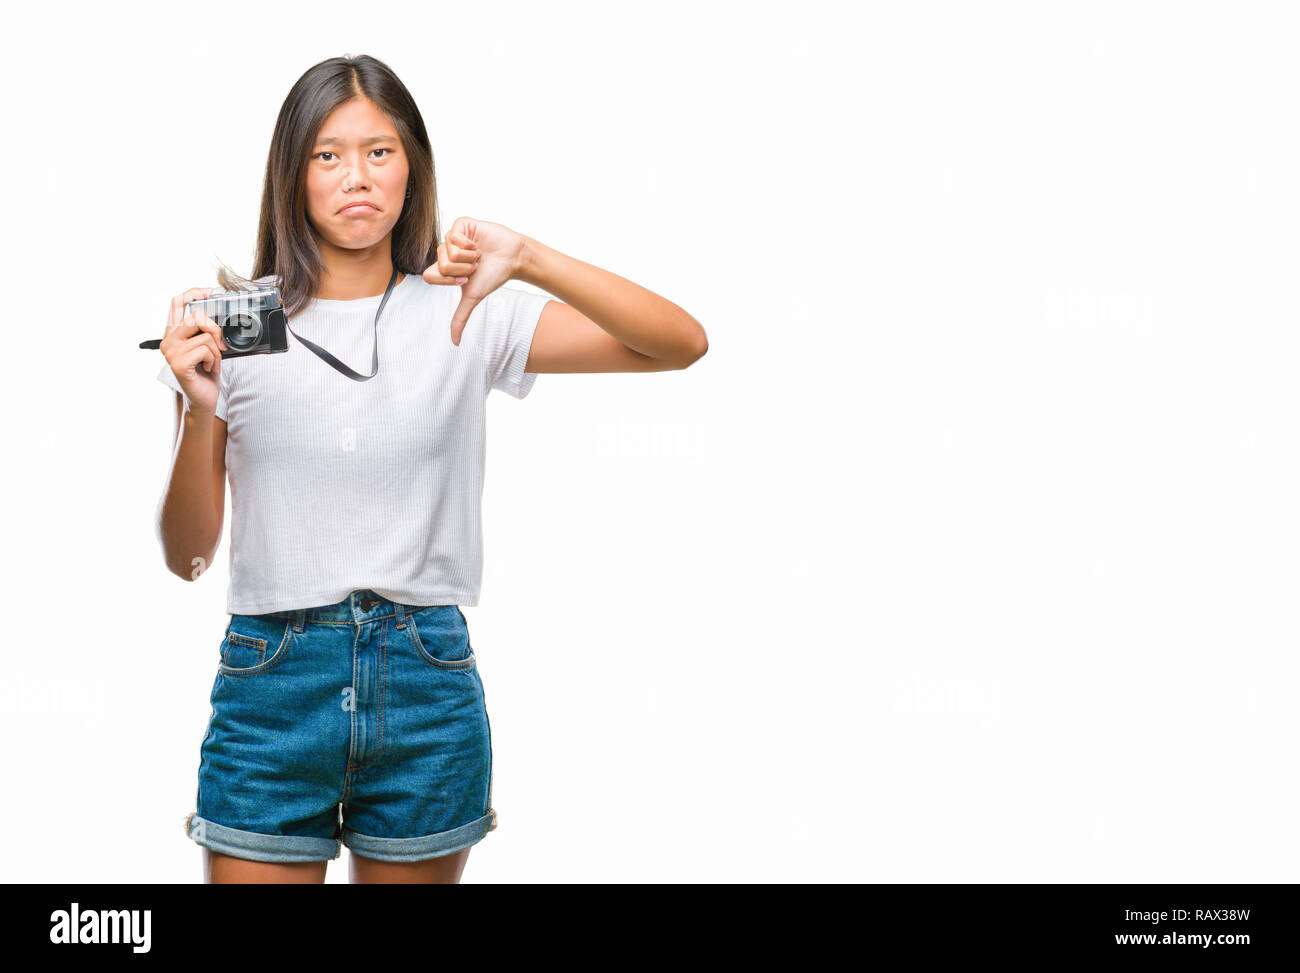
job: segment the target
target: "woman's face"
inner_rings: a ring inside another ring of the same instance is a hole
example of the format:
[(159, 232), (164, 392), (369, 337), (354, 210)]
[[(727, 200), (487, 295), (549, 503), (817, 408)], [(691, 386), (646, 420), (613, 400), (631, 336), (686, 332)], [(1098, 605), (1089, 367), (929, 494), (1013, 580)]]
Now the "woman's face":
[[(310, 223), (322, 239), (342, 249), (363, 249), (381, 242), (397, 223), (403, 206), (409, 167), (397, 130), (385, 114), (370, 101), (359, 96), (339, 106), (327, 116), (315, 140), (307, 166), (307, 215)], [(364, 200), (373, 208), (359, 207), (344, 212), (344, 207)]]

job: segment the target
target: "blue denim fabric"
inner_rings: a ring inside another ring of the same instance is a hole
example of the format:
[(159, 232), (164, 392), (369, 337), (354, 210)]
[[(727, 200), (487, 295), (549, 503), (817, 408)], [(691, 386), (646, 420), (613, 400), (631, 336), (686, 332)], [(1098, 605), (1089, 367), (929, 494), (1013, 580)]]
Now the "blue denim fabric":
[(335, 605), (252, 616), (232, 615), (225, 634), (211, 699), (212, 713), (201, 751), (196, 810), (186, 818), (186, 834), (202, 846), (246, 860), (285, 862), (335, 859), (342, 843), (362, 856), (389, 861), (408, 861), (440, 856), (471, 846), (497, 825), (491, 802), (492, 769), (490, 729), (483, 690), (463, 613), (457, 605), (416, 607), (394, 604), (363, 588)]

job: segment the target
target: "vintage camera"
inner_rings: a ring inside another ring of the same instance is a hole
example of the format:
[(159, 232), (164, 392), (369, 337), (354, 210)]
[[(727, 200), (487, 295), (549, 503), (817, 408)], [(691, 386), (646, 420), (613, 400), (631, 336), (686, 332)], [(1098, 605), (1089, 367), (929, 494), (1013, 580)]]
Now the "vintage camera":
[[(202, 313), (221, 328), (222, 335), (228, 347), (221, 353), (223, 359), (259, 354), (283, 352), (288, 350), (286, 331), (287, 320), (278, 288), (272, 284), (260, 283), (247, 290), (220, 291), (200, 300), (186, 303), (186, 313)], [(140, 343), (141, 348), (160, 348), (160, 339), (152, 339)]]
[(223, 337), (228, 347), (222, 354), (223, 359), (258, 354), (265, 354), (287, 351), (286, 318), (278, 289), (271, 285), (262, 284), (248, 290), (218, 292), (206, 298), (190, 302), (186, 306), (187, 313), (204, 314), (221, 328)]

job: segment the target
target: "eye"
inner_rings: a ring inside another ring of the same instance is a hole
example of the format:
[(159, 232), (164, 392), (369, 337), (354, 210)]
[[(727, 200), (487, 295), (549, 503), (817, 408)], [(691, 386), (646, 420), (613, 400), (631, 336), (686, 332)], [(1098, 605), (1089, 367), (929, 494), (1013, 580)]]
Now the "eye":
[[(311, 156), (313, 159), (328, 155), (333, 155), (333, 153), (326, 151), (322, 151)], [(374, 152), (383, 152), (388, 154), (392, 154), (393, 150), (389, 148), (378, 148), (371, 151)], [(385, 159), (388, 156), (384, 156)]]

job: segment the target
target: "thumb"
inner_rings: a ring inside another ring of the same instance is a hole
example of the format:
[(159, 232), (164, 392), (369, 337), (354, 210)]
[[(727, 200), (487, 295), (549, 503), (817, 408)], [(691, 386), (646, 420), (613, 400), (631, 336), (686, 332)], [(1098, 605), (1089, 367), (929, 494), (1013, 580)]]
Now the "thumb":
[(466, 325), (475, 307), (479, 304), (481, 299), (464, 293), (451, 320), (451, 337), (454, 345), (459, 346)]

